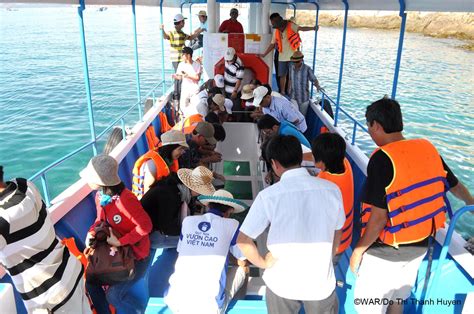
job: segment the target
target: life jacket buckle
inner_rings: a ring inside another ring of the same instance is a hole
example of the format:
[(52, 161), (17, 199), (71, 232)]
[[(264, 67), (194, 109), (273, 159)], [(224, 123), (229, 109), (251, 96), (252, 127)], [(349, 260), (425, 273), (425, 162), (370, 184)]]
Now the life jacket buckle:
[(402, 194), (401, 190), (398, 190), (396, 193), (397, 197), (400, 197)]
[(404, 228), (408, 228), (409, 227), (408, 222), (404, 222), (402, 223), (403, 227)]

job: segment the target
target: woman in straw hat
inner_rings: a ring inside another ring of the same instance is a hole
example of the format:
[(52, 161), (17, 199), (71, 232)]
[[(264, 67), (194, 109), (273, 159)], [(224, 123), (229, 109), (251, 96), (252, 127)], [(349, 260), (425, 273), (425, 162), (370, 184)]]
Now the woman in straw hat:
[[(242, 255), (236, 246), (236, 239), (239, 224), (237, 220), (229, 218), (232, 213), (240, 213), (247, 208), (246, 204), (233, 198), (232, 194), (225, 190), (219, 190), (210, 195), (201, 195), (198, 199), (207, 206), (207, 213), (201, 216), (189, 216), (184, 219), (182, 229), (182, 238), (178, 245), (179, 255), (175, 265), (175, 273), (169, 278), (170, 286), (168, 294), (165, 298), (166, 303), (174, 313), (224, 313), (230, 301), (243, 284), (246, 277), (246, 271), (244, 267), (236, 266), (227, 269), (226, 261), (229, 251), (238, 259), (242, 259), (241, 264), (244, 266)], [(222, 276), (227, 279), (221, 281)]]
[(212, 184), (213, 177), (213, 173), (205, 167), (201, 166), (194, 169), (182, 169), (178, 170), (178, 174), (172, 174), (168, 177), (154, 183), (141, 200), (141, 204), (152, 220), (154, 232), (150, 233), (151, 248), (171, 248), (177, 246), (181, 232), (181, 224), (183, 219), (188, 215), (189, 207), (195, 208), (192, 197), (203, 194), (208, 195), (212, 195), (215, 190)]
[[(132, 280), (110, 286), (105, 294), (101, 285), (86, 283), (87, 288), (97, 312), (103, 314), (110, 313), (109, 304), (127, 313), (143, 313), (145, 309), (141, 301), (126, 293), (130, 287), (143, 277), (148, 266), (150, 247), (150, 243), (148, 235), (152, 228), (151, 220), (133, 193), (125, 187), (118, 174), (118, 163), (113, 157), (106, 155), (99, 155), (92, 158), (87, 166), (79, 175), (83, 178), (93, 190), (97, 190), (96, 199), (97, 217), (88, 234), (88, 239), (94, 239), (94, 227), (103, 221), (107, 222), (111, 229), (110, 235), (107, 239), (108, 244), (115, 247), (128, 245), (132, 247), (135, 259), (135, 276)], [(121, 235), (117, 237), (113, 231)], [(86, 246), (90, 242), (86, 240)]]

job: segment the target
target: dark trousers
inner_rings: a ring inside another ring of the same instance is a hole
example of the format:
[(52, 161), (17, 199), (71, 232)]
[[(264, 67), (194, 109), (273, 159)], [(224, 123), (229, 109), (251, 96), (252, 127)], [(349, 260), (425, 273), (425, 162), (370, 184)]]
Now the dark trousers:
[[(181, 91), (181, 85), (182, 81), (180, 80), (174, 80), (174, 86), (173, 99), (178, 101), (178, 105), (179, 103)], [(179, 62), (172, 62), (173, 67), (174, 69), (174, 73), (176, 73)], [(175, 109), (177, 109), (176, 106)]]
[(338, 299), (335, 290), (333, 292), (329, 297), (323, 300), (307, 301), (303, 301), (293, 300), (287, 299), (280, 297), (274, 293), (267, 286), (266, 291), (266, 299), (267, 309), (269, 314), (298, 314), (302, 305), (303, 307), (304, 305), (305, 313), (326, 314), (338, 314)]

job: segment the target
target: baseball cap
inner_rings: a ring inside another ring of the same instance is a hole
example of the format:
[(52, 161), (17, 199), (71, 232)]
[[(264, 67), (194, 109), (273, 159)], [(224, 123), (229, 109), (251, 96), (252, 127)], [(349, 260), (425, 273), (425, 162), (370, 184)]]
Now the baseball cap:
[(196, 126), (195, 131), (200, 135), (204, 136), (204, 137), (207, 141), (209, 144), (213, 145), (217, 143), (216, 139), (214, 137), (214, 129), (213, 125), (207, 122), (199, 122)]
[(268, 92), (268, 89), (264, 86), (258, 86), (253, 92), (253, 98), (254, 96), (253, 104), (255, 107), (259, 107), (261, 102)]
[(182, 14), (176, 14), (174, 18), (174, 23), (180, 22), (186, 19)]
[(224, 106), (225, 101), (225, 97), (221, 94), (217, 94), (213, 96), (212, 101), (219, 107), (219, 111), (224, 111), (226, 110)]
[(181, 132), (177, 130), (169, 130), (161, 135), (161, 138), (162, 146), (177, 144), (184, 147), (189, 148), (189, 147), (186, 141), (185, 135)]
[(224, 57), (225, 61), (229, 61), (233, 60), (234, 57), (236, 53), (235, 49), (231, 47), (228, 47), (225, 53)]
[(227, 98), (226, 97), (224, 104), (225, 109), (228, 114), (232, 114), (232, 110), (233, 104), (232, 100), (231, 100)]
[(225, 87), (224, 86), (224, 76), (220, 74), (218, 74), (214, 76), (214, 80), (216, 87), (221, 88)]

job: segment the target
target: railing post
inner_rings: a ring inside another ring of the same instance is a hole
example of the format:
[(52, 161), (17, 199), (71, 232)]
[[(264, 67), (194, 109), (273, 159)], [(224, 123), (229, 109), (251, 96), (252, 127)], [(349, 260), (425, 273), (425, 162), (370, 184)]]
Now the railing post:
[(400, 10), (399, 15), (402, 19), (401, 22), (399, 40), (398, 47), (397, 56), (394, 75), (391, 98), (395, 99), (397, 90), (399, 71), (400, 69), (401, 59), (403, 48), (405, 29), (406, 25), (407, 15), (405, 11), (405, 1), (403, 0), (399, 0), (400, 6)]
[(324, 111), (325, 101), (325, 95), (326, 94), (322, 93), (321, 104), (321, 111)]
[[(166, 92), (165, 75), (165, 64), (164, 45), (164, 40), (163, 31), (161, 31), (161, 36), (160, 34), (161, 40), (161, 59), (162, 75), (162, 79), (163, 83), (162, 88), (162, 95), (164, 96)], [(160, 0), (160, 28), (162, 24), (163, 26), (163, 0)]]
[(124, 118), (121, 118), (120, 120), (122, 132), (123, 139), (125, 140), (126, 138), (125, 121)]
[(87, 50), (86, 45), (84, 25), (83, 16), (83, 12), (85, 9), (85, 0), (80, 0), (80, 5), (78, 8), (79, 24), (80, 34), (83, 66), (84, 78), (85, 85), (87, 98), (88, 110), (88, 115), (91, 137), (93, 143), (92, 147), (94, 156), (98, 155), (97, 154), (96, 136), (94, 120), (91, 94), (89, 72), (88, 67)]
[(45, 173), (42, 173), (40, 177), (42, 185), (44, 197), (45, 202), (47, 207), (50, 207), (51, 203), (50, 202), (50, 198), (49, 189), (47, 183), (46, 176), (45, 178)]
[(193, 32), (192, 21), (192, 7), (193, 3), (191, 2), (189, 5), (189, 19), (190, 29), (190, 34), (189, 32), (190, 36)]
[[(317, 46), (318, 28), (315, 32), (314, 40), (313, 57), (312, 68), (313, 72), (316, 72), (315, 65), (316, 67), (316, 56)], [(319, 5), (318, 3), (314, 3), (316, 7), (316, 24), (318, 27), (319, 23)], [(312, 83), (311, 85), (311, 89), (310, 98), (313, 98), (314, 89), (314, 85)]]
[(351, 145), (354, 145), (355, 143), (356, 136), (357, 124), (355, 120), (354, 121), (353, 131)]
[[(139, 66), (138, 51), (137, 34), (136, 19), (136, 15), (135, 4), (136, 0), (132, 0), (133, 25), (134, 37), (134, 53), (135, 63), (136, 73), (137, 95), (137, 102), (141, 102), (140, 78)], [(141, 104), (141, 103), (138, 105), (139, 121), (142, 121), (143, 115)]]
[(341, 52), (341, 58), (339, 75), (338, 88), (336, 102), (336, 111), (334, 121), (334, 126), (337, 126), (339, 110), (340, 102), (341, 88), (342, 84), (343, 70), (345, 51), (345, 47), (347, 28), (348, 13), (349, 7), (347, 0), (342, 0), (345, 6), (344, 21), (343, 36)]

